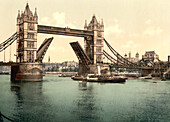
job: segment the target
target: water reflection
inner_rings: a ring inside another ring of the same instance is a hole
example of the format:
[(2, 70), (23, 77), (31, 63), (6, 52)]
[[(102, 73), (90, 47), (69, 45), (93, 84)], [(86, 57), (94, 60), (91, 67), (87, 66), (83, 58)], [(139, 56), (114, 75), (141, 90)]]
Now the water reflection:
[(87, 82), (79, 81), (79, 90), (87, 90)]
[(15, 121), (27, 121), (36, 120), (36, 117), (39, 117), (43, 111), (43, 109), (39, 111), (35, 109), (37, 108), (41, 108), (41, 106), (43, 102), (40, 101), (43, 101), (42, 90), (42, 82), (11, 82), (11, 89), (12, 93), (14, 93), (16, 97), (16, 107), (14, 109), (15, 113), (13, 113), (13, 117)]
[(75, 102), (76, 106), (75, 111), (74, 109), (73, 113), (77, 118), (78, 121), (93, 121), (93, 122), (101, 120), (100, 119), (100, 118), (97, 113), (97, 112), (99, 109), (99, 107), (95, 104), (96, 102), (95, 93), (96, 95), (93, 85), (86, 82), (79, 82), (78, 89), (79, 87), (79, 94), (78, 98)]

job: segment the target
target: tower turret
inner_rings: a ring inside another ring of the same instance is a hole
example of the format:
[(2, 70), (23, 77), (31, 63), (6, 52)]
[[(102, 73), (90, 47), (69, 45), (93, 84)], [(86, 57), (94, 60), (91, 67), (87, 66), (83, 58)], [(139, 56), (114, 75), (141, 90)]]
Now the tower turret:
[(87, 30), (87, 20), (85, 20), (85, 22), (84, 29)]
[(131, 59), (131, 52), (129, 52), (129, 59)]
[(104, 26), (103, 19), (102, 19), (101, 23), (101, 27), (100, 25), (102, 31), (104, 31)]
[(136, 56), (136, 58), (139, 59), (139, 53), (137, 51)]
[(38, 23), (38, 17), (37, 12), (37, 8), (35, 8), (34, 19), (35, 22)]
[(17, 23), (18, 25), (20, 22), (20, 17), (21, 19), (20, 11), (18, 10)]

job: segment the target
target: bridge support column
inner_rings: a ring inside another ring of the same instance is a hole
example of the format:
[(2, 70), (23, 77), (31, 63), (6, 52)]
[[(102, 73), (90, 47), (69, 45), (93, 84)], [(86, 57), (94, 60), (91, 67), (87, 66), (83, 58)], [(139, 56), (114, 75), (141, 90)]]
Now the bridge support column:
[(11, 66), (11, 81), (42, 81), (43, 79), (43, 64), (41, 63), (21, 63), (17, 66)]

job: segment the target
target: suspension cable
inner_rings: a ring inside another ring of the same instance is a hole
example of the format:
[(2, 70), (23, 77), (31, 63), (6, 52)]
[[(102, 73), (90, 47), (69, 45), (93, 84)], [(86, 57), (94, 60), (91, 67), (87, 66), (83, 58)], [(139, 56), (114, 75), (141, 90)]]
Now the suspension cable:
[(12, 36), (5, 41), (0, 44), (0, 52), (1, 52), (11, 45), (16, 39), (17, 41), (18, 35), (17, 37), (17, 33), (14, 33)]
[(116, 50), (112, 48), (110, 44), (105, 40), (107, 39), (104, 39), (104, 40), (106, 44), (114, 55), (120, 60), (122, 61), (122, 59), (130, 64), (132, 64), (134, 66), (138, 67), (140, 66), (136, 64), (131, 62), (125, 58), (120, 55)]

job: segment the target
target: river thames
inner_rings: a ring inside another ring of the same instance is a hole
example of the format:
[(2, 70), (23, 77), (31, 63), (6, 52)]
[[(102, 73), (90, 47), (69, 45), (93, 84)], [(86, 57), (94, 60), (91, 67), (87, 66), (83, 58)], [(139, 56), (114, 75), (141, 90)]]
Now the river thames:
[[(31, 82), (19, 83), (15, 84), (10, 82), (10, 75), (0, 75), (0, 112), (16, 122), (82, 122), (132, 122), (136, 121), (137, 122), (141, 121), (142, 122), (151, 121), (157, 122), (162, 121), (166, 122), (170, 121), (170, 81), (151, 80), (141, 79), (131, 79), (127, 80), (125, 84), (119, 84), (109, 83), (105, 84), (97, 83), (81, 83), (74, 81), (70, 78), (66, 77), (45, 76), (43, 82)], [(3, 118), (4, 122), (8, 122), (8, 121)]]

